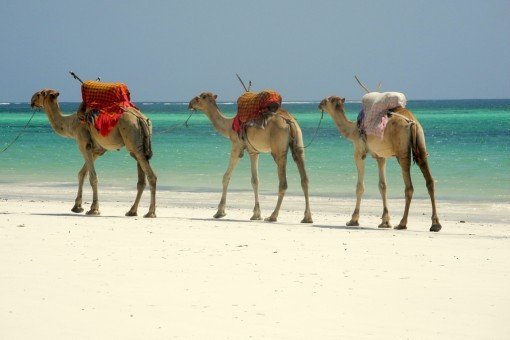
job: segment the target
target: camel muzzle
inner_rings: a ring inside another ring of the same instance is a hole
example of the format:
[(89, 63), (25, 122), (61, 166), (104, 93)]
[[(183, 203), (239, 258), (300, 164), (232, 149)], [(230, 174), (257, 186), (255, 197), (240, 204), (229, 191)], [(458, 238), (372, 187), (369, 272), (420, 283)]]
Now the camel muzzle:
[(326, 99), (323, 99), (318, 106), (318, 110), (321, 111), (325, 110), (324, 109), (325, 104), (326, 106)]
[(188, 110), (190, 110), (195, 111), (196, 109), (194, 107), (194, 102), (197, 101), (198, 97), (193, 98), (189, 103), (188, 108)]

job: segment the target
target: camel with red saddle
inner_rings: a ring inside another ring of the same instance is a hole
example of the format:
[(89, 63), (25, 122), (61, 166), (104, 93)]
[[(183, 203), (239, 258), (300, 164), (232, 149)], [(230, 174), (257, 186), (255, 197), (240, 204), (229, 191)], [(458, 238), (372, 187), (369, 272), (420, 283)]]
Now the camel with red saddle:
[(76, 139), (80, 151), (84, 159), (85, 163), (78, 174), (78, 193), (72, 211), (76, 213), (82, 212), (82, 192), (84, 180), (88, 173), (93, 193), (93, 200), (87, 215), (99, 215), (98, 191), (97, 186), (98, 181), (94, 165), (95, 160), (108, 150), (117, 150), (125, 146), (129, 153), (137, 162), (138, 174), (137, 193), (135, 202), (125, 216), (136, 216), (141, 196), (146, 185), (146, 176), (149, 183), (151, 194), (149, 210), (145, 217), (156, 217), (155, 210), (156, 183), (157, 177), (149, 162), (152, 152), (150, 144), (151, 130), (146, 117), (134, 107), (125, 108), (125, 113), (120, 116), (116, 124), (106, 136), (102, 134), (91, 124), (82, 122), (78, 114), (64, 115), (60, 110), (57, 98), (60, 92), (49, 89), (45, 89), (35, 93), (32, 97), (31, 102), (32, 107), (42, 108), (45, 112), (52, 128), (60, 136)]
[(210, 120), (214, 128), (224, 137), (229, 139), (231, 143), (231, 151), (229, 164), (222, 181), (223, 186), (222, 195), (215, 218), (220, 218), (226, 215), (225, 211), (227, 188), (232, 174), (243, 154), (247, 149), (251, 163), (251, 182), (255, 197), (255, 204), (251, 220), (261, 220), (261, 215), (258, 192), (258, 161), (260, 153), (271, 153), (277, 165), (279, 182), (278, 198), (276, 206), (271, 215), (264, 220), (272, 222), (277, 221), (281, 205), (287, 188), (286, 168), (289, 146), (300, 174), (301, 184), (305, 199), (305, 212), (301, 223), (313, 223), (309, 204), (308, 189), (308, 179), (304, 162), (304, 149), (301, 129), (294, 117), (280, 107), (269, 108), (276, 113), (266, 119), (264, 127), (246, 125), (242, 138), (233, 127), (235, 119), (224, 116), (218, 107), (216, 102), (217, 96), (211, 93), (204, 92), (190, 101), (189, 109), (203, 111)]

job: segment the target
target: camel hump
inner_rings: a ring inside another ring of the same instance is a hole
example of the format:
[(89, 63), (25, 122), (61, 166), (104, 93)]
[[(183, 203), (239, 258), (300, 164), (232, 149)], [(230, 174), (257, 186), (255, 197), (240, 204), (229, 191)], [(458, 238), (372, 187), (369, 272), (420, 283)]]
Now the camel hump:
[(294, 122), (296, 121), (295, 117), (290, 113), (284, 109), (280, 107), (277, 112), (278, 115), (287, 120), (293, 121)]
[(414, 115), (413, 116), (412, 112), (407, 109), (403, 107), (396, 107), (389, 110), (389, 111), (400, 114), (401, 115), (415, 122), (418, 122)]

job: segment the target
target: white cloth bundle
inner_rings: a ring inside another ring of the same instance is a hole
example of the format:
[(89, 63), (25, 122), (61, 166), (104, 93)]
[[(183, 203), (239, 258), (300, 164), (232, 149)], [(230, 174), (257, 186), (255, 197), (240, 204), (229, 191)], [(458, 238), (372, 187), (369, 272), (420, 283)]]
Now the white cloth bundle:
[(388, 120), (387, 115), (388, 110), (398, 107), (405, 107), (407, 101), (405, 96), (403, 93), (395, 92), (386, 92), (382, 93), (378, 92), (371, 92), (366, 94), (362, 97), (363, 117), (360, 125), (367, 135), (373, 135), (378, 136), (382, 141), (385, 128)]

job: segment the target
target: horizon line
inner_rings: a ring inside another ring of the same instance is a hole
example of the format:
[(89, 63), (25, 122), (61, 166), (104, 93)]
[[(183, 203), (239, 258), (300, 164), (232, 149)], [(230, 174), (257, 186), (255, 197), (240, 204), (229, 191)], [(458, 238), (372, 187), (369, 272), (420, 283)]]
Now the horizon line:
[[(510, 98), (448, 98), (444, 99), (408, 99), (407, 102), (418, 101), (457, 101), (480, 100), (510, 100)], [(135, 100), (131, 102), (138, 103), (159, 103), (180, 104), (184, 104), (190, 101), (179, 101), (146, 100)], [(317, 100), (294, 100), (282, 101), (282, 104), (297, 104), (318, 103), (322, 101), (322, 98)], [(0, 104), (6, 105), (11, 104), (21, 104), (30, 103), (27, 101), (4, 101), (0, 100)], [(237, 102), (234, 100), (227, 100), (223, 101), (218, 101), (217, 104), (234, 104)], [(362, 99), (350, 99), (346, 98), (346, 102), (356, 103), (360, 103)], [(62, 101), (59, 103), (79, 103), (82, 101)]]

